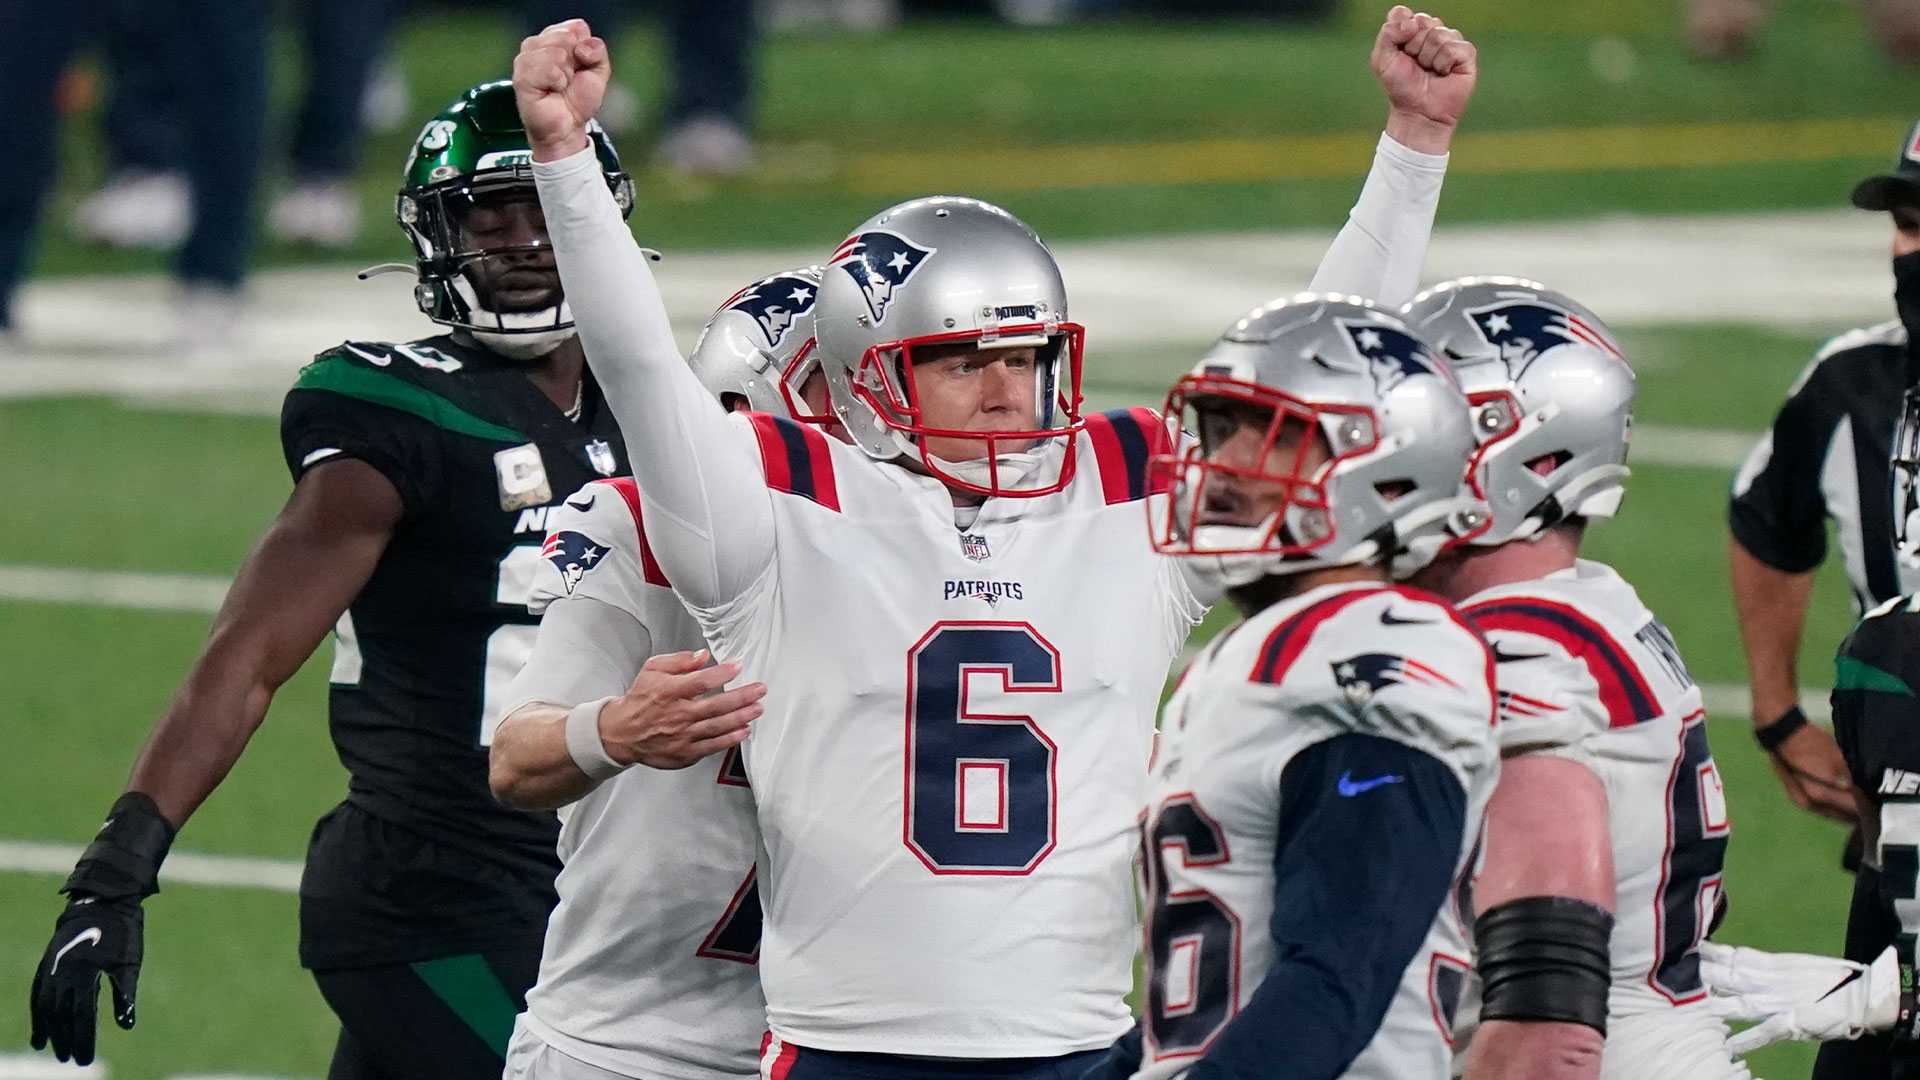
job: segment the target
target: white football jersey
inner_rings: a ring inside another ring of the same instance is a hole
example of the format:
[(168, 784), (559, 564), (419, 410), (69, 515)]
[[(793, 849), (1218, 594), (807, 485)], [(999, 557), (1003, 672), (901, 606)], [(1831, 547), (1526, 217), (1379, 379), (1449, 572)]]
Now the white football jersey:
[(1077, 442), (1072, 482), (1055, 496), (988, 499), (969, 528), (959, 529), (944, 485), (781, 418), (735, 417), (756, 438), (778, 538), (773, 564), (743, 595), (714, 611), (696, 611), (718, 655), (769, 686), (766, 709), (743, 748), (765, 842), (760, 886), (767, 917), (761, 964), (771, 1030), (781, 1041), (815, 1049), (980, 1058), (1050, 1056), (1107, 1046), (1127, 1030), (1136, 916), (1130, 874), (1133, 823), (1144, 796), (1154, 714), (1171, 663), (1203, 609), (1173, 563), (1150, 550), (1141, 502), (1149, 496), (1146, 460), (1166, 435), (1149, 409), (1092, 416)]
[[(755, 1075), (765, 1013), (756, 968), (761, 938), (761, 911), (754, 867), (758, 845), (750, 792), (738, 751), (728, 751), (679, 771), (628, 768), (561, 811), (559, 902), (549, 921), (538, 982), (528, 995), (524, 1025), (565, 1055), (626, 1076), (675, 1080), (714, 1080)], [(587, 596), (625, 610), (650, 630), (655, 654), (706, 647), (697, 625), (672, 592), (646, 544), (634, 480), (625, 478), (591, 483), (550, 513), (534, 609), (563, 596)]]
[(1722, 780), (1709, 750), (1703, 701), (1671, 635), (1618, 574), (1603, 564), (1582, 559), (1573, 567), (1536, 580), (1484, 590), (1460, 606), (1493, 643), (1501, 705), (1500, 738), (1506, 753), (1538, 751), (1576, 759), (1594, 771), (1606, 789), (1616, 882), (1616, 920), (1610, 944), (1613, 977), (1608, 1013), (1618, 1017), (1700, 1003), (1708, 994), (1700, 978), (1698, 950), (1720, 907), (1723, 863), (1731, 827)]
[[(1143, 991), (1141, 1080), (1181, 1076), (1199, 1060), (1258, 991), (1274, 959), (1275, 871), (1285, 770), (1296, 755), (1330, 739), (1355, 733), (1392, 739), (1438, 759), (1461, 785), (1466, 811), (1452, 880), (1463, 883), (1474, 861), (1485, 807), (1499, 775), (1491, 662), (1485, 642), (1443, 601), (1415, 590), (1361, 581), (1317, 587), (1259, 612), (1196, 658), (1164, 710), (1152, 778), (1152, 798), (1141, 821), (1146, 925), (1147, 984)], [(1436, 908), (1425, 940), (1401, 976), (1383, 1020), (1344, 1075), (1372, 1080), (1420, 1080), (1447, 1076), (1453, 1015), (1473, 954), (1455, 887)], [(1342, 776), (1340, 794), (1361, 797), (1370, 784)]]

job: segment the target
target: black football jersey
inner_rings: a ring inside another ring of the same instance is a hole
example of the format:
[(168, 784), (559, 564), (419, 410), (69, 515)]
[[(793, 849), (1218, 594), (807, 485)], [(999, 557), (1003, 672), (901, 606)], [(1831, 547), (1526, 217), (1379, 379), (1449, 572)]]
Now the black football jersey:
[[(1889, 600), (1868, 613), (1843, 642), (1837, 656), (1832, 702), (1835, 732), (1855, 785), (1868, 794), (1876, 808), (1905, 803), (1920, 815), (1920, 689), (1920, 594)], [(1890, 830), (1881, 836), (1879, 877), (1886, 923), (1900, 926), (1895, 904), (1908, 908), (1920, 897), (1920, 846), (1915, 845), (1910, 827), (1897, 836)], [(1911, 937), (1901, 941), (1906, 961), (1913, 962)], [(1889, 811), (1875, 812), (1884, 823)], [(1898, 817), (1911, 818), (1904, 810)]]
[(488, 749), (508, 684), (530, 653), (538, 621), (525, 607), (541, 554), (547, 511), (591, 479), (628, 472), (616, 424), (588, 374), (579, 419), (571, 419), (526, 377), (524, 367), (448, 335), (403, 344), (344, 343), (304, 368), (282, 407), (282, 445), (294, 479), (341, 457), (362, 460), (388, 477), (403, 499), (404, 513), (373, 573), (337, 627), (329, 707), (332, 739), (350, 778), (346, 804), (317, 828), (302, 889), (302, 959), (316, 967), (411, 960), (489, 946), (542, 927), (553, 900), (557, 822), (553, 814), (516, 811), (497, 803), (487, 786)]

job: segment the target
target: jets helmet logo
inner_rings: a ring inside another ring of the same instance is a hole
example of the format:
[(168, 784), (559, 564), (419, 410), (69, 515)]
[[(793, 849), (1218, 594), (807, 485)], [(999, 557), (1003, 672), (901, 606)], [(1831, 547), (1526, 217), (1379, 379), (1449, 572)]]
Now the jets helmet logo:
[(1469, 310), (1467, 314), (1483, 339), (1497, 351), (1512, 379), (1518, 379), (1539, 355), (1552, 348), (1567, 344), (1587, 344), (1619, 359), (1622, 354), (1602, 333), (1569, 312), (1533, 300), (1515, 300)]
[(764, 335), (770, 348), (777, 348), (797, 319), (813, 310), (816, 292), (813, 283), (797, 276), (779, 275), (757, 283), (744, 290), (726, 305), (727, 309), (741, 312), (755, 319)]
[(1334, 678), (1350, 701), (1357, 705), (1367, 704), (1378, 691), (1393, 685), (1402, 684), (1459, 689), (1459, 685), (1445, 675), (1414, 659), (1390, 653), (1365, 653), (1334, 662), (1331, 666)]
[(1441, 371), (1424, 344), (1408, 333), (1383, 324), (1340, 320), (1340, 324), (1358, 356), (1366, 363), (1378, 390), (1385, 393), (1412, 375), (1436, 375)]
[(608, 549), (580, 532), (564, 530), (548, 535), (540, 555), (554, 565), (561, 574), (566, 594), (571, 596), (585, 574), (601, 563)]
[(833, 267), (845, 272), (861, 289), (875, 325), (883, 322), (896, 293), (938, 249), (919, 247), (899, 234), (882, 230), (874, 230), (851, 235), (836, 251), (832, 260)]

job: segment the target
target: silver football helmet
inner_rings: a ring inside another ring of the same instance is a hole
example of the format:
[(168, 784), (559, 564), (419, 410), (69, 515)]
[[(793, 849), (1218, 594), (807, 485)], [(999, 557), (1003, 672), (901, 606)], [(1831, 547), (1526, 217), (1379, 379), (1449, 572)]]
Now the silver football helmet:
[[(1080, 428), (1080, 375), (1085, 331), (1068, 320), (1066, 291), (1055, 259), (1030, 228), (1001, 208), (969, 198), (938, 196), (912, 200), (883, 211), (858, 227), (834, 253), (826, 270), (816, 308), (817, 352), (829, 385), (835, 412), (856, 445), (876, 459), (912, 457), (950, 487), (992, 496), (1038, 496), (1060, 490), (1071, 477), (1075, 437)], [(1038, 350), (1033, 429), (1023, 431), (981, 432), (934, 428), (924, 420), (914, 378), (914, 350), (957, 343), (984, 350), (1030, 346)], [(983, 443), (975, 460), (949, 461), (927, 451), (927, 437)]]
[(1902, 409), (1893, 435), (1891, 458), (1892, 513), (1897, 554), (1901, 563), (1909, 568), (1920, 568), (1920, 389), (1908, 389), (1904, 395)]
[(1538, 283), (1513, 277), (1462, 277), (1421, 293), (1401, 313), (1410, 326), (1442, 355), (1471, 402), (1480, 446), (1467, 478), (1492, 507), (1492, 525), (1469, 542), (1489, 546), (1538, 536), (1567, 518), (1606, 519), (1615, 515), (1622, 501), (1636, 385), (1634, 373), (1606, 325), (1586, 307)]
[(810, 413), (801, 395), (802, 386), (819, 364), (815, 356), (814, 310), (823, 271), (818, 265), (774, 273), (747, 286), (729, 298), (704, 326), (688, 361), (707, 389), (725, 403), (728, 394), (744, 397), (751, 409), (810, 423), (832, 422), (832, 415)]
[(1398, 318), (1357, 297), (1305, 293), (1257, 308), (1234, 324), (1170, 392), (1165, 409), (1170, 423), (1185, 422), (1200, 438), (1154, 464), (1170, 482), (1171, 499), (1148, 505), (1153, 545), (1163, 553), (1200, 559), (1196, 566), (1225, 589), (1246, 585), (1263, 578), (1337, 565), (1380, 565), (1402, 578), (1425, 566), (1447, 545), (1485, 526), (1486, 511), (1460, 481), (1476, 445), (1467, 401), (1444, 367)]

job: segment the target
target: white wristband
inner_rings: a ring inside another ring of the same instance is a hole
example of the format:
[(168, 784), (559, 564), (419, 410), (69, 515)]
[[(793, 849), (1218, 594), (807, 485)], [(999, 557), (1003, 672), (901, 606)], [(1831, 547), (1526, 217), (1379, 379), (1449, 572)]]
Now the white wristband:
[(626, 767), (613, 760), (607, 753), (599, 732), (598, 721), (601, 709), (615, 698), (608, 697), (574, 706), (567, 714), (565, 729), (566, 744), (570, 758), (583, 773), (595, 781), (605, 780), (623, 771)]

